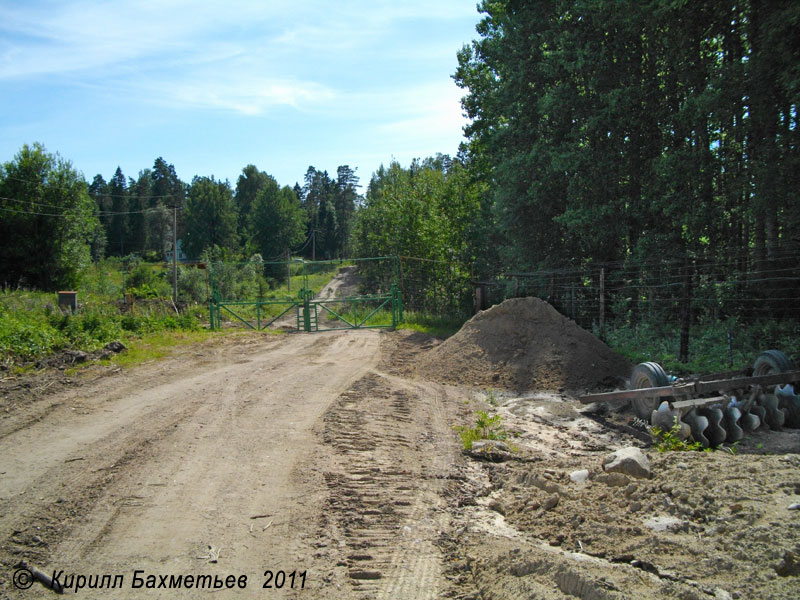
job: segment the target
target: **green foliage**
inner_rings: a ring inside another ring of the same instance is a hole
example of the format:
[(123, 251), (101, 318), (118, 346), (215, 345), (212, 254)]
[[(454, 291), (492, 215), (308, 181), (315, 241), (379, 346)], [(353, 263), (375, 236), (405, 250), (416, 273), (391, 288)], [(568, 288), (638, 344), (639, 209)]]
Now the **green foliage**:
[(198, 258), (205, 249), (215, 245), (222, 247), (236, 247), (236, 234), (237, 216), (232, 191), (227, 182), (216, 181), (213, 177), (195, 177), (190, 187), (184, 210), (185, 235), (182, 247), (189, 258)]
[(84, 275), (81, 288), (93, 296), (98, 297), (118, 299), (122, 297), (123, 271), (121, 259), (116, 258), (110, 258), (96, 261)]
[[(108, 183), (98, 173), (89, 186), (89, 193), (101, 215), (102, 230), (93, 243), (93, 255), (98, 261), (104, 252), (111, 256), (124, 256), (133, 252), (147, 257), (149, 261), (163, 260), (165, 250), (172, 240), (173, 218), (172, 207), (182, 205), (185, 193), (185, 185), (177, 176), (174, 167), (160, 157), (155, 160), (153, 168), (140, 170), (137, 179), (126, 179), (119, 166)], [(179, 236), (182, 229), (182, 213), (178, 213)]]
[(167, 280), (167, 271), (160, 268), (159, 266), (146, 263), (141, 263), (134, 268), (128, 276), (126, 283), (126, 293), (132, 294), (136, 298), (167, 298), (171, 297), (172, 291), (171, 282)]
[(256, 197), (260, 191), (275, 181), (273, 178), (263, 171), (259, 171), (255, 165), (249, 164), (242, 170), (242, 174), (238, 177), (234, 196), (238, 215), (238, 230), (244, 241), (249, 240), (253, 233), (252, 215)]
[[(513, 2), (502, 0), (480, 2), (479, 37), (459, 52), (455, 80), (466, 92), (462, 103), (468, 118), (468, 155), (475, 175), (491, 184), (490, 195), (502, 270), (528, 270), (586, 263), (627, 266), (648, 263), (656, 270), (663, 259), (700, 260), (713, 266), (714, 274), (732, 284), (724, 310), (728, 314), (782, 314), (798, 290), (796, 265), (800, 238), (800, 204), (795, 199), (800, 168), (797, 103), (800, 75), (795, 38), (787, 32), (800, 21), (800, 3), (687, 2), (622, 0), (614, 2)], [(646, 292), (655, 296), (664, 312), (681, 289), (667, 278)], [(776, 281), (749, 283), (748, 271), (771, 271)], [(629, 294), (630, 317), (638, 318), (637, 297)], [(638, 278), (635, 273), (621, 284), (634, 289)], [(701, 281), (703, 296), (715, 293)]]
[(171, 307), (138, 307), (132, 312), (121, 313), (116, 303), (109, 302), (108, 298), (92, 299), (81, 303), (79, 313), (63, 312), (55, 306), (56, 299), (54, 294), (18, 291), (0, 293), (0, 359), (13, 362), (23, 362), (35, 360), (53, 352), (69, 348), (94, 352), (113, 340), (127, 340), (132, 335), (141, 335), (167, 331), (194, 331), (200, 329), (197, 317), (188, 311), (178, 316)]
[(207, 276), (207, 270), (180, 266), (178, 268), (178, 297), (185, 302), (203, 303), (207, 302), (209, 294)]
[(256, 195), (253, 201), (251, 218), (253, 230), (252, 241), (262, 256), (277, 258), (285, 254), (287, 249), (292, 249), (303, 240), (305, 232), (305, 215), (294, 192), (290, 187), (279, 188), (277, 182), (271, 177), (267, 176), (266, 182)]
[(673, 426), (667, 431), (655, 426), (651, 427), (650, 431), (654, 447), (658, 452), (683, 451), (706, 451), (700, 442), (691, 442), (679, 439), (680, 425), (676, 416)]
[(485, 411), (478, 411), (476, 414), (476, 421), (473, 427), (459, 426), (453, 428), (459, 432), (465, 451), (471, 449), (474, 442), (480, 440), (498, 440), (503, 441), (507, 439), (507, 433), (502, 425), (502, 419), (500, 415), (490, 415)]
[[(633, 363), (653, 361), (662, 365), (670, 373), (709, 373), (750, 367), (758, 354), (762, 351), (773, 348), (783, 350), (796, 364), (800, 364), (800, 353), (796, 341), (796, 330), (785, 322), (763, 320), (747, 323), (737, 319), (724, 320), (693, 324), (689, 347), (689, 363), (681, 363), (678, 358), (680, 335), (674, 324), (664, 320), (646, 320), (634, 325), (611, 322), (604, 331), (604, 339), (611, 348), (626, 357)], [(731, 345), (729, 350), (729, 332)]]
[(464, 319), (456, 316), (448, 315), (442, 316), (420, 311), (404, 311), (403, 316), (403, 322), (398, 325), (398, 329), (407, 329), (429, 334), (441, 339), (445, 339), (458, 331), (464, 323)]
[(359, 256), (386, 256), (397, 255), (403, 257), (397, 273), (392, 273), (378, 263), (359, 266), (368, 289), (388, 288), (386, 277), (400, 276), (404, 304), (415, 311), (466, 314), (471, 300), (469, 282), (477, 245), (484, 241), (474, 236), (473, 225), (480, 220), (482, 186), (474, 183), (464, 163), (443, 156), (420, 162), (415, 160), (407, 170), (394, 161), (386, 168), (381, 166), (370, 181), (365, 203), (358, 213), (355, 236)]
[(50, 290), (75, 288), (91, 262), (90, 245), (100, 224), (94, 214), (94, 204), (87, 192), (87, 184), (69, 162), (56, 155), (49, 154), (41, 144), (32, 146), (24, 145), (13, 160), (0, 166), (0, 192), (4, 209), (0, 213), (0, 287), (30, 286)]
[(359, 178), (347, 164), (337, 167), (337, 178), (332, 180), (327, 171), (320, 171), (310, 165), (305, 175), (303, 187), (296, 185), (294, 191), (305, 214), (306, 235), (311, 242), (301, 251), (305, 257), (328, 260), (348, 256), (351, 248), (351, 237), (356, 206), (359, 199), (357, 188)]

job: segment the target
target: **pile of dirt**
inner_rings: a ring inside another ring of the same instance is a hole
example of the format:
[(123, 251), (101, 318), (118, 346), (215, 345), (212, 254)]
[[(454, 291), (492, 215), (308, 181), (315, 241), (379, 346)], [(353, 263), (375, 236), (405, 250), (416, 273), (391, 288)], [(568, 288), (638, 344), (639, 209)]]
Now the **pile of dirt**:
[(584, 390), (617, 384), (630, 374), (631, 366), (627, 360), (615, 353), (599, 339), (556, 311), (551, 305), (536, 297), (510, 299), (478, 314), (465, 324), (459, 332), (421, 357), (418, 368), (421, 375), (437, 381), (486, 387), (498, 387), (517, 391), (554, 389)]

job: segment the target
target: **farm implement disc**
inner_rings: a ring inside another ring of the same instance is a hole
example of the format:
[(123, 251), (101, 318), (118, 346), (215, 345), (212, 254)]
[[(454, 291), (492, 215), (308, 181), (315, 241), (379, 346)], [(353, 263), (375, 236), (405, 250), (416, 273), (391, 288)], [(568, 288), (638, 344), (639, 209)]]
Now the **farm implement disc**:
[(641, 363), (635, 367), (627, 390), (580, 396), (580, 401), (586, 404), (600, 401), (616, 404), (630, 402), (638, 417), (663, 430), (669, 430), (677, 423), (679, 428), (678, 435), (682, 440), (690, 438), (706, 447), (716, 447), (723, 443), (734, 443), (742, 439), (745, 433), (764, 428), (778, 430), (783, 427), (800, 428), (800, 397), (795, 392), (800, 375), (786, 355), (776, 350), (767, 350), (759, 355), (750, 369), (694, 377), (678, 378), (668, 375), (658, 363), (651, 362)]

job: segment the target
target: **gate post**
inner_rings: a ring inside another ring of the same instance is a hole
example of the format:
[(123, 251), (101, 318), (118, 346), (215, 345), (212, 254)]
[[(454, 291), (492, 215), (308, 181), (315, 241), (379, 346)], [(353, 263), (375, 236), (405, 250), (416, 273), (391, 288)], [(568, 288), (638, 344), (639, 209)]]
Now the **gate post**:
[(304, 315), (303, 322), (305, 332), (311, 332), (310, 311), (310, 305), (309, 298), (310, 294), (307, 290), (303, 290), (303, 311)]
[(212, 291), (209, 300), (210, 331), (221, 328), (219, 303), (221, 302), (218, 292)]
[(391, 284), (392, 304), (392, 321), (393, 327), (396, 327), (399, 323), (403, 321), (403, 313), (401, 292), (399, 288), (396, 284)]

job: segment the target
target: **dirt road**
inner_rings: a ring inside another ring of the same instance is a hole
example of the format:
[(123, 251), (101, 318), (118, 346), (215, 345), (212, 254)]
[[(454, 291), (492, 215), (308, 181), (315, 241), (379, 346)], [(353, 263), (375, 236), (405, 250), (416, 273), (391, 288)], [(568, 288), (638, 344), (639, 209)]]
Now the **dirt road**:
[[(409, 382), (381, 370), (386, 364), (381, 348), (382, 334), (371, 330), (309, 335), (252, 335), (188, 350), (172, 358), (78, 386), (7, 414), (0, 424), (0, 532), (3, 572), (0, 595), (16, 598), (42, 597), (52, 593), (37, 585), (23, 592), (14, 589), (7, 576), (21, 557), (50, 573), (63, 570), (62, 583), (71, 575), (123, 575), (121, 588), (103, 591), (113, 598), (140, 597), (145, 589), (132, 589), (136, 569), (146, 585), (148, 575), (203, 575), (236, 576), (237, 587), (222, 593), (238, 597), (296, 594), (308, 598), (384, 597), (419, 598), (438, 596), (439, 553), (435, 546), (441, 504), (457, 449), (453, 444), (445, 387)], [(153, 589), (157, 597), (194, 596), (197, 590)], [(294, 591), (278, 572), (295, 573)], [(282, 589), (263, 590), (263, 584), (282, 584)], [(241, 575), (247, 575), (247, 588), (237, 586)], [(101, 591), (84, 589), (82, 594), (97, 597)]]

